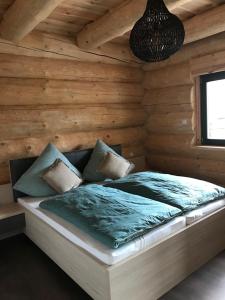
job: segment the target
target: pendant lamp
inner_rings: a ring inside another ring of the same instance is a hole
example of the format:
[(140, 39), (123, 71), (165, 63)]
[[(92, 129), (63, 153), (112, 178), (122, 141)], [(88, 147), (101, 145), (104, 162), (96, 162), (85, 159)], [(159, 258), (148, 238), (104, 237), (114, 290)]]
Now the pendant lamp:
[(178, 17), (170, 13), (165, 5), (163, 0), (148, 0), (146, 9), (142, 18), (137, 21), (133, 28), (131, 32), (130, 39), (130, 47), (135, 56), (142, 60), (146, 62), (156, 62), (161, 61), (167, 59), (181, 48), (183, 44), (185, 35), (184, 27), (182, 23)]

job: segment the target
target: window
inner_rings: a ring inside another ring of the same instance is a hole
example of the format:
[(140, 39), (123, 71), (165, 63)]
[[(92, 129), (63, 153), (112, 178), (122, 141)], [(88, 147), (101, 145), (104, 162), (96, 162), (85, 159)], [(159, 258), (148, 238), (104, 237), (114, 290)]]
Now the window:
[(220, 72), (201, 76), (200, 81), (201, 105), (201, 136), (202, 144), (204, 145), (225, 146), (225, 72)]

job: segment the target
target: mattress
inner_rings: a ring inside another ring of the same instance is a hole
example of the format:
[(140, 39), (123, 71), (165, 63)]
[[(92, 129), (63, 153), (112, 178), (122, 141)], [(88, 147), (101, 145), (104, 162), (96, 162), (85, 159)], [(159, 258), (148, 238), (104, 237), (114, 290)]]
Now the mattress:
[(209, 204), (203, 206), (186, 214), (185, 214), (187, 226), (192, 224), (209, 215), (225, 206), (225, 199), (221, 199), (223, 200), (218, 200)]
[(96, 258), (105, 264), (109, 265), (113, 265), (147, 248), (149, 248), (161, 242), (166, 238), (178, 232), (186, 227), (186, 216), (177, 217), (171, 221), (134, 240), (127, 244), (117, 249), (111, 249), (97, 241), (87, 234), (83, 232), (73, 225), (52, 213), (41, 209), (39, 205), (41, 201), (46, 200), (43, 198), (22, 198), (17, 200), (21, 205), (31, 212), (46, 223), (51, 227), (73, 243), (83, 249)]

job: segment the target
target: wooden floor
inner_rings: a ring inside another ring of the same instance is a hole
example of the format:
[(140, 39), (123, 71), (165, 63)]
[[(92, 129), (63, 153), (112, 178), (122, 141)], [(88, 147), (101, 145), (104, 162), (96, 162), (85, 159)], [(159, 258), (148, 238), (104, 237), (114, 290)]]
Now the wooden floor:
[[(23, 235), (0, 241), (0, 300), (90, 300), (92, 299), (81, 289), (56, 265), (40, 250), (29, 240), (24, 235)], [(159, 300), (225, 300), (225, 251), (200, 270), (191, 276)]]

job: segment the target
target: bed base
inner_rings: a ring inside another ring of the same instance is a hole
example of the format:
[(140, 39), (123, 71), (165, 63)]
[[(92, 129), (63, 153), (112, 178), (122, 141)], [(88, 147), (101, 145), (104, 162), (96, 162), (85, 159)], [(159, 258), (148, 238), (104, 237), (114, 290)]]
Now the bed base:
[(174, 235), (166, 239), (162, 242), (135, 255), (113, 266), (108, 266), (100, 262), (90, 255), (85, 251), (73, 244), (47, 224), (29, 211), (25, 209), (26, 221), (25, 234), (40, 248), (79, 285), (83, 289), (95, 300), (156, 300), (212, 258), (225, 249), (225, 207), (218, 211), (192, 225), (187, 227)]

